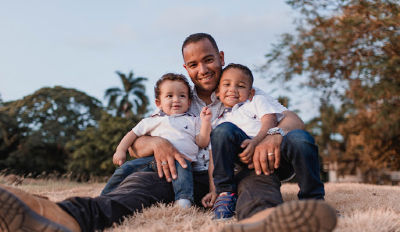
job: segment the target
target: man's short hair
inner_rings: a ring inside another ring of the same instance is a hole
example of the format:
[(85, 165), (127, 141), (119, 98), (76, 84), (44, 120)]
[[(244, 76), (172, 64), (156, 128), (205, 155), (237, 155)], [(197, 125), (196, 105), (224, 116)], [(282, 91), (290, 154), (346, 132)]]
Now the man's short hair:
[(248, 76), (250, 81), (251, 86), (249, 87), (252, 87), (254, 80), (251, 70), (246, 66), (244, 65), (232, 63), (230, 63), (224, 68), (223, 69), (221, 75), (227, 70), (232, 69), (237, 69), (241, 70), (244, 74)]
[(198, 42), (204, 39), (206, 39), (210, 41), (212, 45), (216, 50), (218, 53), (219, 51), (219, 50), (216, 42), (212, 36), (206, 33), (196, 33), (188, 36), (184, 41), (182, 45), (182, 56), (183, 54), (183, 50), (188, 44)]
[(179, 81), (184, 83), (187, 86), (188, 90), (188, 95), (189, 99), (192, 99), (192, 91), (189, 83), (187, 79), (183, 74), (167, 73), (166, 73), (157, 81), (154, 88), (155, 96), (156, 100), (157, 98), (158, 100), (161, 93), (160, 87), (163, 82), (167, 80), (175, 81)]

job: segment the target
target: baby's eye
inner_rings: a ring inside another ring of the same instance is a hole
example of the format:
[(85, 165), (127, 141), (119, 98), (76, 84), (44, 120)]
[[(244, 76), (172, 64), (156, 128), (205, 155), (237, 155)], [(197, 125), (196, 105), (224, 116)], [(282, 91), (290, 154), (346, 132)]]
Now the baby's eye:
[(167, 98), (172, 98), (174, 96), (170, 95), (166, 95)]
[(180, 95), (180, 97), (185, 98), (187, 96), (183, 94), (184, 95)]

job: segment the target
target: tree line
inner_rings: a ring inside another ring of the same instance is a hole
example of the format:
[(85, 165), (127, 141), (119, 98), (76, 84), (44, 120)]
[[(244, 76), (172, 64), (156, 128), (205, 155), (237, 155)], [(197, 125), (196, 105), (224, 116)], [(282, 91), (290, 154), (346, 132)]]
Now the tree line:
[(71, 177), (80, 180), (86, 180), (91, 176), (105, 176), (110, 174), (115, 168), (112, 162), (112, 154), (123, 135), (139, 121), (147, 112), (149, 100), (145, 93), (145, 87), (143, 83), (147, 78), (134, 76), (133, 71), (127, 75), (117, 72), (122, 84), (122, 88), (116, 87), (110, 88), (105, 91), (105, 97), (108, 101), (108, 105), (104, 107), (100, 101), (78, 90), (56, 86), (52, 88), (46, 87), (39, 89), (32, 94), (15, 101), (5, 102), (0, 102), (0, 169), (7, 173), (36, 176), (42, 174), (56, 173), (61, 174), (69, 173)]

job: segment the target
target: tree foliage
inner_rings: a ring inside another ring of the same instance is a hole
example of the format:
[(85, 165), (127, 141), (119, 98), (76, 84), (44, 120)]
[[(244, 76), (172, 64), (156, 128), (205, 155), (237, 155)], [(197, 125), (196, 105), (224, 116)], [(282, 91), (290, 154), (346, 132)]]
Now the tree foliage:
[(135, 116), (139, 118), (144, 115), (147, 111), (149, 100), (145, 93), (145, 85), (142, 83), (148, 79), (144, 77), (135, 77), (132, 71), (127, 75), (118, 71), (115, 73), (117, 73), (122, 83), (122, 88), (117, 87), (113, 87), (106, 90), (105, 94), (105, 98), (108, 99), (108, 108), (116, 111), (116, 116), (124, 116), (127, 118), (132, 118)]
[(67, 147), (70, 152), (70, 157), (68, 165), (68, 171), (72, 172), (74, 178), (81, 180), (86, 180), (91, 176), (103, 176), (110, 175), (116, 169), (112, 162), (112, 157), (118, 144), (123, 137), (137, 122), (132, 121), (121, 117), (114, 117), (104, 111), (97, 126), (91, 126), (82, 131), (78, 132), (76, 139), (67, 143)]
[(57, 86), (53, 88), (42, 88), (20, 100), (5, 103), (0, 108), (0, 120), (1, 138), (0, 149), (1, 155), (0, 168), (7, 168), (21, 174), (31, 173), (35, 174), (55, 171), (64, 172), (68, 156), (65, 146), (67, 142), (75, 139), (78, 131), (86, 129), (89, 126), (95, 126), (101, 115), (102, 107), (100, 102), (96, 99), (74, 89), (70, 89)]
[(281, 43), (275, 45), (273, 49), (267, 55), (267, 61), (264, 68), (279, 67), (278, 72), (274, 76), (274, 80), (283, 80), (290, 85), (292, 80), (302, 78), (307, 79), (302, 84), (322, 93), (321, 98), (320, 116), (313, 120), (312, 124), (318, 135), (319, 144), (324, 154), (344, 165), (339, 166), (342, 173), (351, 170), (357, 167), (361, 169), (369, 181), (376, 181), (371, 178), (382, 169), (400, 170), (400, 63), (400, 5), (398, 0), (292, 0), (287, 2), (295, 9), (299, 10), (301, 15), (297, 21), (296, 34), (283, 34)]

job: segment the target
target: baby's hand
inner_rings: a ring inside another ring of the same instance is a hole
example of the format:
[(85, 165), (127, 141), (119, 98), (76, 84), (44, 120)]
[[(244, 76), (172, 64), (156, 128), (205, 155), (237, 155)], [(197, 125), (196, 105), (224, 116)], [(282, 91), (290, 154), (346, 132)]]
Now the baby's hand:
[(213, 191), (205, 195), (202, 199), (202, 204), (205, 208), (209, 208), (213, 207), (214, 204), (217, 197), (217, 195), (215, 191)]
[(113, 156), (113, 162), (115, 165), (119, 165), (120, 166), (125, 162), (126, 158), (126, 152), (120, 151), (117, 150)]
[(257, 146), (258, 142), (252, 139), (247, 139), (242, 142), (241, 147), (244, 149), (243, 152), (238, 155), (240, 159), (243, 163), (248, 164), (252, 162), (252, 158), (254, 153), (255, 147)]
[(202, 121), (207, 121), (211, 122), (212, 116), (211, 110), (207, 107), (203, 107), (203, 108), (200, 114), (200, 117)]

